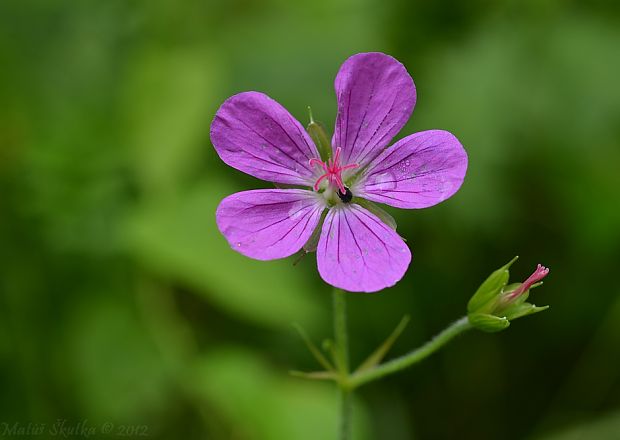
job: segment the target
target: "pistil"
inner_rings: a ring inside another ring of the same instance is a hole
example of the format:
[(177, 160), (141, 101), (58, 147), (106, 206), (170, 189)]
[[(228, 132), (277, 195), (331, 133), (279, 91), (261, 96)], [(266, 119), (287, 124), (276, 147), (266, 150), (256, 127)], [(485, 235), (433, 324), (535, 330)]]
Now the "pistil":
[(310, 159), (309, 163), (311, 167), (318, 166), (322, 168), (325, 173), (318, 178), (313, 187), (315, 191), (318, 191), (323, 180), (327, 179), (327, 180), (332, 187), (339, 190), (341, 194), (347, 194), (347, 189), (344, 184), (342, 177), (342, 172), (351, 169), (359, 167), (359, 164), (354, 163), (343, 166), (341, 166), (340, 161), (341, 148), (338, 147), (333, 157), (324, 162), (317, 158)]
[(508, 294), (507, 299), (509, 302), (515, 299), (531, 288), (534, 284), (540, 281), (549, 273), (549, 269), (545, 267), (538, 263), (536, 270), (516, 289)]

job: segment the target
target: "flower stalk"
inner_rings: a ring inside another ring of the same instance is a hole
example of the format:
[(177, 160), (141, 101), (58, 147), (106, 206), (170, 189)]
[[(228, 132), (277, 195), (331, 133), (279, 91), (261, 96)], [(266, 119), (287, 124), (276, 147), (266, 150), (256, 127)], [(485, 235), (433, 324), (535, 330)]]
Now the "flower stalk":
[(348, 342), (347, 323), (346, 300), (346, 293), (339, 289), (335, 288), (333, 294), (333, 313), (334, 323), (335, 353), (336, 357), (335, 361), (338, 372), (338, 383), (340, 390), (340, 413), (339, 436), (340, 440), (346, 440), (350, 439), (351, 428), (352, 400), (352, 389), (348, 386), (349, 378)]
[(350, 378), (349, 383), (350, 387), (354, 389), (364, 384), (378, 379), (409, 367), (423, 360), (438, 350), (458, 335), (472, 328), (467, 317), (463, 317), (453, 323), (429, 341), (420, 347), (404, 355), (368, 370), (355, 372)]

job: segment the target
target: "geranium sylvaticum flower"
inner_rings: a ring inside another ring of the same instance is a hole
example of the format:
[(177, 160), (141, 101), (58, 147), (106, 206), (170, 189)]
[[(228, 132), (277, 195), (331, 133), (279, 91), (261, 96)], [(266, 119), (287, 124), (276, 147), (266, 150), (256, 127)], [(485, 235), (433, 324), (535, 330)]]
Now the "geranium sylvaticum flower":
[(227, 196), (219, 205), (216, 215), (218, 227), (234, 250), (254, 259), (269, 260), (287, 257), (297, 252), (314, 236), (320, 235), (316, 249), (318, 272), (326, 282), (343, 290), (373, 292), (393, 285), (403, 277), (411, 260), (410, 250), (392, 226), (385, 223), (369, 201), (401, 208), (423, 208), (432, 206), (452, 196), (461, 186), (467, 167), (467, 155), (459, 141), (448, 131), (430, 130), (412, 134), (387, 147), (411, 116), (416, 100), (416, 90), (412, 79), (403, 65), (395, 59), (382, 53), (362, 53), (350, 57), (341, 67), (335, 80), (338, 111), (329, 157), (321, 157), (316, 145), (300, 123), (279, 103), (259, 92), (244, 92), (228, 98), (218, 110), (211, 127), (211, 140), (219, 156), (230, 166), (258, 178), (286, 186), (282, 188), (246, 191)]

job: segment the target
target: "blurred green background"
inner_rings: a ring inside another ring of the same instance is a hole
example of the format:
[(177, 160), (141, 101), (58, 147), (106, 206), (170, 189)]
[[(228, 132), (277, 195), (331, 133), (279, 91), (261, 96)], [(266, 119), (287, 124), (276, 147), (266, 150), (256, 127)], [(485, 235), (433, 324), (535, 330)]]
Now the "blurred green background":
[(222, 100), (239, 91), (260, 90), (275, 98), (305, 125), (307, 105), (330, 128), (337, 113), (332, 81), (342, 61), (358, 51), (384, 51), (404, 62), (418, 87), (415, 114), (400, 135), (439, 127), (455, 133), (471, 158), (466, 182), (454, 198), (429, 210), (392, 211), (415, 256), (409, 271), (396, 287), (375, 295), (349, 295), (352, 360), (360, 362), (391, 330), (406, 312), (413, 320), (392, 351), (391, 357), (415, 347), (464, 313), (468, 299), (486, 275), (517, 254), (522, 257), (512, 270), (512, 280), (524, 279), (539, 262), (552, 268), (544, 287), (533, 292), (533, 301), (551, 310), (516, 322), (501, 334), (467, 333), (421, 365), (359, 390), (355, 415), (356, 439), (620, 439), (620, 290), (616, 279), (620, 257), (620, 9), (614, 1), (445, 1), (315, 0), (306, 2), (233, 0), (211, 1), (115, 0), (93, 1), (1, 0), (0, 17), (0, 423), (52, 423), (61, 418), (71, 424), (129, 426), (158, 439), (334, 439), (338, 396), (331, 383), (306, 382), (288, 376), (288, 369), (314, 369), (315, 364), (289, 323), (301, 323), (318, 342), (331, 335), (331, 291), (319, 279), (313, 255), (294, 268), (291, 261), (253, 262), (230, 250), (215, 226), (214, 211), (220, 199), (233, 192), (267, 185), (223, 165), (209, 142), (209, 123)]

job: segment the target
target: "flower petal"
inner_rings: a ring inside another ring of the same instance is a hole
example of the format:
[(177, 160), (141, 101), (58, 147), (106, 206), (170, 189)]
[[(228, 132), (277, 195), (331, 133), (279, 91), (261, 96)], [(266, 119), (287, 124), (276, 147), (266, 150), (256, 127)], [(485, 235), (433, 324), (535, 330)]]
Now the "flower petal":
[(342, 163), (346, 164), (357, 163), (362, 167), (372, 161), (402, 128), (410, 117), (416, 100), (416, 90), (412, 79), (403, 65), (395, 59), (383, 53), (362, 53), (353, 56), (346, 60), (338, 72), (335, 83), (338, 105), (338, 113), (332, 143), (333, 148), (342, 147)]
[(467, 169), (468, 161), (467, 154), (457, 138), (449, 132), (441, 130), (430, 130), (414, 134), (402, 139), (387, 149), (368, 166), (352, 189), (355, 195), (363, 198), (401, 208), (423, 208), (435, 205), (452, 196), (461, 186)]
[(320, 275), (328, 283), (336, 287), (353, 292), (375, 292), (393, 285), (403, 277), (411, 260), (410, 250), (399, 235), (367, 210), (355, 204), (330, 209), (323, 224), (321, 237), (317, 251), (317, 262)]
[(295, 189), (273, 189), (271, 190), (255, 190), (236, 193), (223, 199), (216, 211), (216, 219), (218, 227), (233, 249), (248, 257), (260, 260), (269, 260), (287, 257), (301, 249), (311, 236), (319, 221), (325, 205), (323, 200), (311, 191)]
[(314, 182), (314, 172), (309, 163), (309, 159), (320, 157), (313, 142), (300, 123), (281, 105), (266, 95), (258, 92), (244, 92), (231, 97), (224, 102), (217, 112), (211, 126), (211, 141), (222, 160), (230, 166), (258, 178), (273, 182), (311, 186)]

